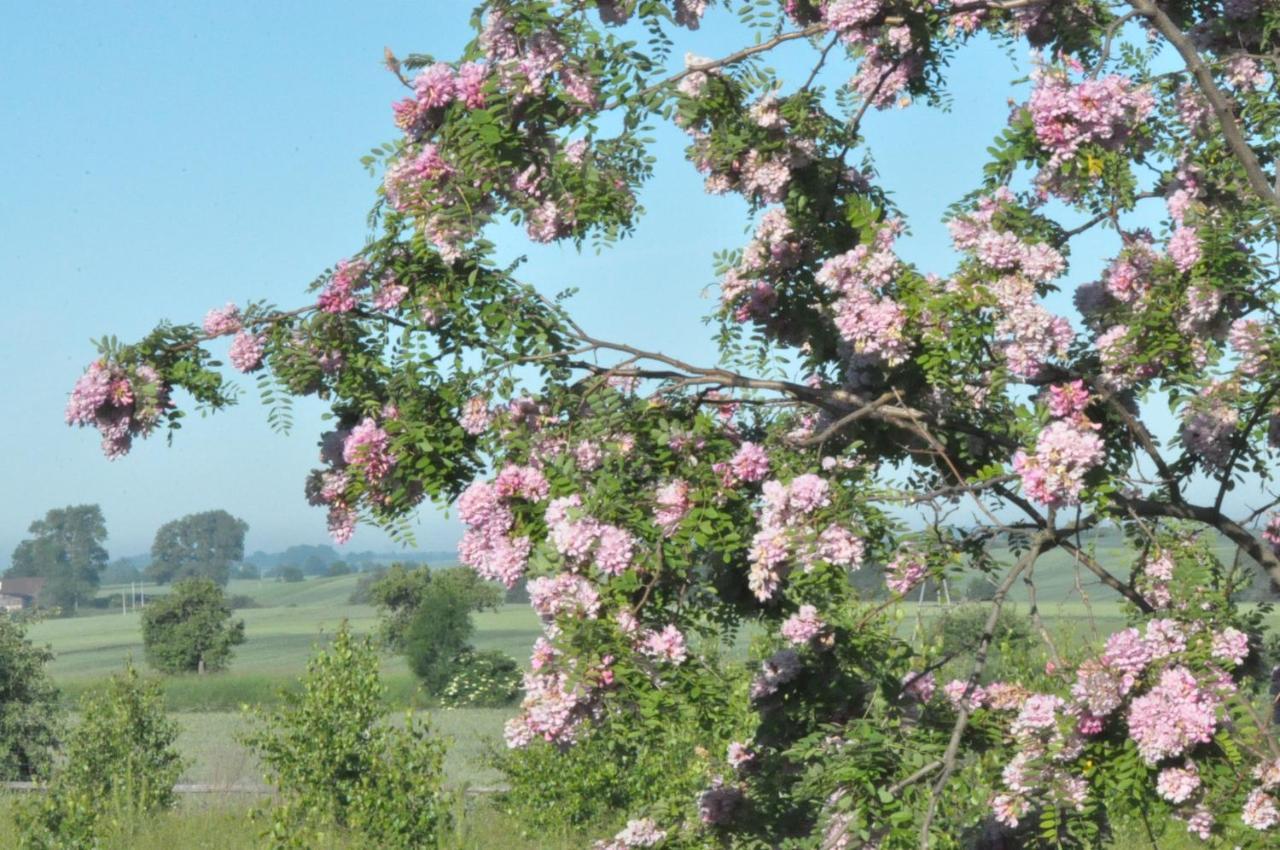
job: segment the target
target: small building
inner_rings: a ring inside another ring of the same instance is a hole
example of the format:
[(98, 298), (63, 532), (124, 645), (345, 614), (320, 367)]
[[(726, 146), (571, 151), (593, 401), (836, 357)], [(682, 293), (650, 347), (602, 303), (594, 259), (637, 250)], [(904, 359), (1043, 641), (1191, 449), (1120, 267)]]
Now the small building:
[(0, 578), (0, 611), (11, 612), (35, 607), (36, 601), (45, 583), (45, 579), (36, 577), (15, 577), (13, 578)]

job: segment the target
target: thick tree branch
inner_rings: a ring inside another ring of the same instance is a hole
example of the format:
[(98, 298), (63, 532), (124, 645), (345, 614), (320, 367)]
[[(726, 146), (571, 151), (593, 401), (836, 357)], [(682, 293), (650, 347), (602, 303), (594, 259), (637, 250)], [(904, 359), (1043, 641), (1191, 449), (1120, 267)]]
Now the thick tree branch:
[(1191, 40), (1160, 7), (1154, 0), (1130, 0), (1130, 6), (1150, 21), (1152, 25), (1178, 52), (1195, 79), (1199, 88), (1208, 101), (1222, 130), (1224, 138), (1233, 155), (1245, 171), (1249, 184), (1259, 198), (1280, 211), (1280, 195), (1267, 177), (1235, 118), (1228, 99), (1215, 83), (1211, 70), (1199, 54)]

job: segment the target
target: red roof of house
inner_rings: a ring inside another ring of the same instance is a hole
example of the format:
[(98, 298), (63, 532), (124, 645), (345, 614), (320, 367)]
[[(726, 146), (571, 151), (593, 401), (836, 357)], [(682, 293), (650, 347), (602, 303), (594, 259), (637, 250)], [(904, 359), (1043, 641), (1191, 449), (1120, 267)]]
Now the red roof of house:
[(45, 579), (37, 577), (14, 577), (0, 579), (0, 594), (34, 597), (38, 596), (45, 583)]

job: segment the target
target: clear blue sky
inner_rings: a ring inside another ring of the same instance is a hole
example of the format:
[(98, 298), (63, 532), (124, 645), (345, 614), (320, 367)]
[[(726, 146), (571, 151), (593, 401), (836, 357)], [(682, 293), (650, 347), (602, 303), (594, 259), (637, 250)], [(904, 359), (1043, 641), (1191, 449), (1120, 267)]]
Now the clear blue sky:
[[(0, 492), (0, 566), (33, 520), (55, 505), (98, 501), (107, 515), (112, 556), (145, 552), (158, 524), (192, 511), (224, 507), (249, 521), (249, 549), (325, 541), (323, 513), (304, 504), (301, 482), (315, 462), (320, 406), (302, 403), (293, 435), (273, 434), (247, 384), (245, 404), (211, 419), (190, 418), (170, 448), (161, 438), (138, 443), (130, 457), (111, 463), (100, 456), (96, 433), (62, 426), (66, 394), (94, 352), (88, 340), (110, 333), (131, 341), (160, 320), (198, 321), (210, 307), (258, 296), (296, 306), (313, 275), (361, 245), (376, 183), (357, 162), (370, 147), (396, 135), (388, 106), (401, 92), (381, 63), (383, 47), (451, 58), (466, 37), (470, 5), (461, 1), (232, 4), (223, 2), (32, 3), (10, 8), (0, 35), (0, 245), (3, 249), (0, 360), (8, 412), (0, 421), (0, 440), (10, 448), (9, 477)], [(748, 222), (739, 201), (703, 196), (700, 181), (680, 156), (682, 135), (666, 127), (659, 132), (660, 173), (641, 198), (649, 211), (637, 237), (605, 255), (577, 254), (570, 248), (529, 246), (509, 227), (501, 230), (505, 253), (530, 255), (525, 277), (551, 290), (580, 285), (580, 316), (599, 333), (708, 361), (713, 355), (700, 319), (712, 305), (700, 295), (712, 281), (711, 252), (742, 244)], [(982, 47), (957, 59), (954, 109), (948, 114), (921, 107), (870, 115), (867, 126), (884, 184), (893, 188), (915, 227), (903, 253), (931, 270), (946, 272), (951, 254), (940, 217), (945, 206), (976, 185), (984, 150), (1006, 117), (1015, 68), (999, 51)], [(458, 526), (428, 507), (417, 525), (421, 548), (452, 548)], [(705, 56), (724, 55), (742, 44), (723, 33), (693, 35), (688, 46)], [(357, 549), (389, 547), (380, 531), (362, 526), (351, 545)], [(1097, 270), (1084, 263), (1070, 281), (1088, 281)], [(789, 49), (777, 61), (784, 70), (803, 52)]]

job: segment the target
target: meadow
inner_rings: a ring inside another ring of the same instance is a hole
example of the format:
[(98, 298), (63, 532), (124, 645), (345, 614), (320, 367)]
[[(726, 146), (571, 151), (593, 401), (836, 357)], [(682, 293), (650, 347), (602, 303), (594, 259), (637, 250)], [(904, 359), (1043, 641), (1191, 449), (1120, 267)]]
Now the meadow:
[[(260, 765), (238, 739), (253, 723), (252, 708), (274, 704), (282, 690), (293, 687), (312, 653), (346, 619), (358, 633), (372, 633), (378, 621), (374, 607), (349, 603), (359, 575), (291, 582), (232, 580), (226, 592), (252, 598), (256, 606), (236, 611), (245, 620), (247, 643), (237, 648), (230, 670), (204, 676), (177, 676), (162, 680), (167, 705), (183, 729), (178, 745), (189, 762), (181, 781), (249, 789), (262, 784)], [(524, 836), (496, 809), (488, 792), (501, 787), (501, 776), (488, 765), (487, 751), (500, 744), (502, 725), (515, 709), (446, 709), (430, 704), (401, 657), (384, 657), (381, 669), (393, 708), (423, 710), (436, 730), (451, 741), (446, 767), (447, 784), (456, 794), (460, 828), (445, 840), (445, 847), (515, 850), (589, 846), (588, 835)], [(29, 632), (35, 641), (50, 645), (56, 654), (50, 670), (73, 714), (77, 698), (132, 657), (145, 669), (138, 612), (104, 612), (36, 623)], [(1038, 614), (1060, 644), (1097, 642), (1125, 623), (1119, 597), (1063, 553), (1054, 551), (1041, 560), (1034, 573)], [(143, 832), (112, 848), (257, 848), (260, 826), (247, 816), (259, 796), (231, 791), (223, 794), (187, 796), (178, 810), (158, 819)], [(523, 603), (476, 615), (476, 646), (506, 652), (524, 664), (540, 628), (536, 615)], [(926, 632), (945, 606), (927, 603), (903, 607), (899, 628), (905, 636)], [(1177, 824), (1155, 846), (1137, 826), (1116, 838), (1115, 847), (1182, 847)], [(18, 846), (9, 815), (15, 801), (0, 797), (0, 850)], [(1108, 565), (1126, 564), (1129, 557), (1121, 544), (1095, 540), (1095, 554)], [(1027, 613), (1031, 599), (1029, 587), (1019, 582), (1009, 601), (1017, 612)], [(959, 601), (973, 576), (960, 576), (948, 584), (954, 602)], [(118, 593), (122, 588), (103, 588), (102, 594)], [(734, 651), (745, 652), (745, 638)]]

